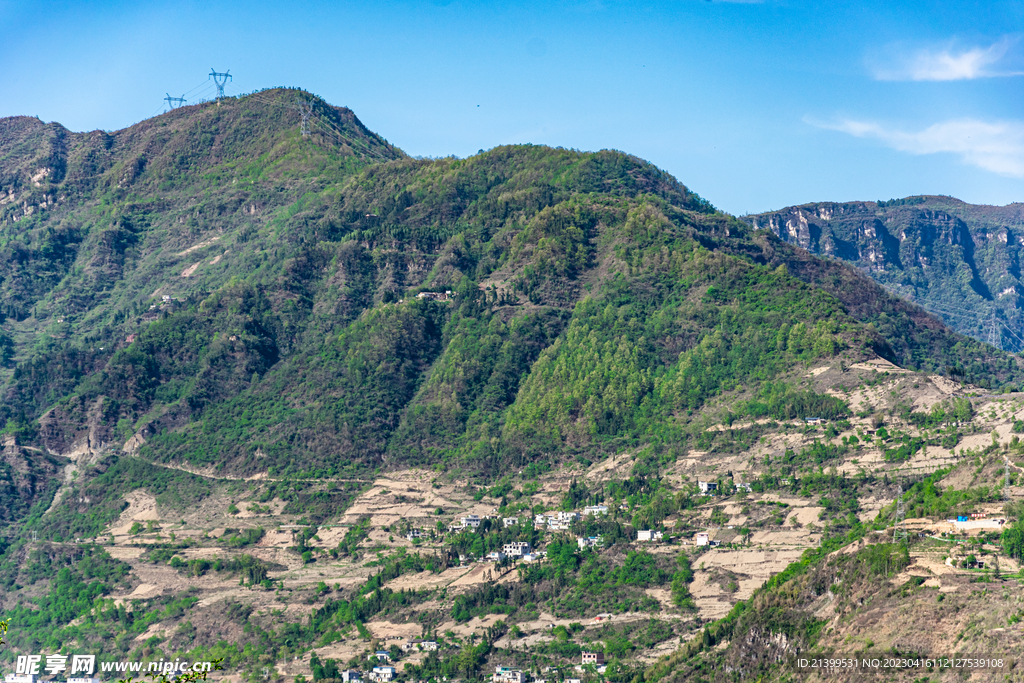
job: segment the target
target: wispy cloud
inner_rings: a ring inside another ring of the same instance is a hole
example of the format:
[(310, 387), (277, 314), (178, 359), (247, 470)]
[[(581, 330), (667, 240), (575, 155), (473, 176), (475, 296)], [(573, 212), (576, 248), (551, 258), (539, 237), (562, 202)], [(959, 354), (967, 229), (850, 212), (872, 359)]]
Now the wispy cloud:
[(906, 131), (872, 122), (843, 119), (829, 123), (806, 119), (806, 122), (821, 128), (843, 132), (859, 138), (867, 138), (879, 140), (893, 149), (917, 155), (948, 153), (957, 154), (963, 162), (1001, 175), (1017, 178), (1024, 178), (1024, 121), (1002, 121), (988, 122), (971, 119), (960, 119), (937, 123), (919, 131)]
[(1024, 75), (1023, 71), (1017, 71), (999, 66), (1017, 41), (1009, 36), (986, 47), (957, 48), (951, 45), (941, 49), (929, 49), (907, 50), (904, 46), (895, 45), (888, 48), (880, 55), (869, 59), (876, 79), (891, 81), (947, 81)]

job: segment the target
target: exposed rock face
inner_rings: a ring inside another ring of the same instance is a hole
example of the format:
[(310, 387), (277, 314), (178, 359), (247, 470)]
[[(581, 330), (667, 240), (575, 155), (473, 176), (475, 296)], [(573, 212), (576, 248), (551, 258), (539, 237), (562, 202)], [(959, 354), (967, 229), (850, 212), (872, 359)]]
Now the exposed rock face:
[(114, 439), (110, 422), (104, 419), (104, 406), (105, 398), (101, 397), (90, 403), (80, 400), (73, 400), (57, 406), (40, 417), (40, 436), (43, 444), (50, 453), (66, 456), (75, 459), (83, 455), (92, 456), (111, 446)]
[(19, 446), (14, 436), (6, 434), (0, 454), (0, 523), (11, 524), (21, 518), (42, 498), (58, 487), (60, 469), (63, 463), (53, 456)]
[(123, 446), (122, 451), (130, 454), (136, 452), (146, 441), (144, 436), (141, 431), (140, 431), (127, 440)]
[(961, 332), (989, 341), (994, 326), (997, 343), (1007, 350), (1024, 351), (1024, 321), (1020, 264), (1024, 230), (1024, 203), (1000, 207), (973, 205), (948, 197), (913, 197), (885, 202), (820, 203), (789, 207), (778, 211), (744, 217), (755, 229), (770, 231), (783, 240), (810, 251), (851, 262), (894, 291), (921, 304)]

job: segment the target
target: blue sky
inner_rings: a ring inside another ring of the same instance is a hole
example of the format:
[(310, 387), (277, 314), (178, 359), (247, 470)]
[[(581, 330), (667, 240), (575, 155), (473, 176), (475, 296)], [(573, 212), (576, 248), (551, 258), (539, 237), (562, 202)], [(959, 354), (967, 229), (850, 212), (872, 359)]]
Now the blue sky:
[(726, 211), (741, 214), (806, 202), (888, 198), (919, 194), (946, 194), (977, 203), (1006, 204), (1024, 197), (1024, 2), (802, 2), (713, 2), (693, 0), (646, 4), (604, 1), (474, 3), (442, 0), (398, 3), (122, 2), (0, 2), (0, 116), (31, 114), (76, 130), (119, 129), (160, 112), (165, 93), (194, 100), (210, 94), (209, 69), (232, 72), (228, 95), (279, 85), (303, 87), (334, 104), (350, 106), (365, 124), (413, 156), (467, 156), (499, 144), (532, 142), (589, 150), (616, 148), (650, 160)]

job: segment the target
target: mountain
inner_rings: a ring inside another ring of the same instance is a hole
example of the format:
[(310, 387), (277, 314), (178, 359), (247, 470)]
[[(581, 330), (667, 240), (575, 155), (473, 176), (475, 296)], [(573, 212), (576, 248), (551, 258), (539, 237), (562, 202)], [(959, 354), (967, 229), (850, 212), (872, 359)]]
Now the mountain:
[[(817, 358), (879, 354), (901, 365), (951, 372), (994, 387), (1021, 381), (1020, 366), (1007, 355), (957, 336), (918, 309), (901, 302), (849, 267), (813, 258), (716, 210), (663, 171), (619, 152), (586, 153), (535, 146), (500, 147), (468, 159), (414, 160), (365, 129), (351, 112), (317, 101), (312, 136), (300, 136), (291, 92), (279, 90), (177, 110), (119, 132), (78, 134), (30, 119), (7, 119), (3, 126), (3, 290), (13, 366), (5, 384), (4, 418), (21, 443), (77, 459), (120, 449), (150, 462), (174, 462), (236, 474), (312, 477), (359, 476), (379, 468), (439, 463), (495, 476), (530, 463), (547, 466), (579, 454), (686, 443), (690, 415), (722, 393), (750, 390), (787, 374), (794, 363)], [(94, 504), (69, 532), (95, 534), (118, 508)]]
[[(5, 426), (0, 478), (0, 601), (17, 654), (70, 651), (120, 659), (220, 661), (243, 678), (331, 682), (397, 637), (430, 636), (437, 651), (391, 652), (408, 680), (481, 680), (496, 666), (566, 668), (591, 651), (609, 657), (608, 680), (625, 683), (641, 676), (699, 679), (710, 665), (730, 666), (783, 640), (801, 647), (845, 646), (847, 612), (829, 612), (837, 637), (821, 629), (824, 585), (839, 575), (859, 597), (919, 563), (966, 585), (979, 567), (944, 565), (912, 542), (888, 550), (899, 566), (880, 579), (875, 555), (839, 568), (862, 540), (891, 540), (900, 494), (927, 537), (964, 539), (943, 521), (953, 515), (994, 514), (1016, 491), (1024, 419), (1019, 358), (963, 335), (839, 258), (825, 258), (720, 211), (667, 173), (629, 154), (519, 145), (497, 147), (467, 158), (414, 159), (364, 127), (353, 113), (296, 90), (278, 89), (177, 109), (121, 131), (78, 134), (28, 117), (0, 120), (1, 417)], [(1013, 568), (1015, 549), (974, 534), (971, 545)], [(296, 99), (313, 102), (306, 136)], [(881, 606), (896, 615), (909, 588)]]
[(1024, 320), (1020, 264), (1024, 232), (1024, 204), (1016, 203), (1001, 207), (973, 205), (946, 196), (918, 196), (879, 202), (811, 203), (742, 218), (757, 229), (768, 231), (815, 254), (850, 262), (892, 291), (922, 306), (958, 331), (1018, 353), (1024, 350)]

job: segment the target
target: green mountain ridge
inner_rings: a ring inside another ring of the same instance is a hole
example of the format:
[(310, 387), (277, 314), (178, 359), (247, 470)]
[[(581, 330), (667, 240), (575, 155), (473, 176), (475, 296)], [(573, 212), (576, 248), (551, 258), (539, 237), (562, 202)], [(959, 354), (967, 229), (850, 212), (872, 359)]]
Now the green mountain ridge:
[(531, 463), (547, 466), (574, 455), (638, 448), (671, 454), (688, 442), (691, 416), (724, 393), (740, 396), (814, 358), (883, 356), (901, 365), (957, 374), (995, 387), (1022, 380), (1016, 359), (955, 334), (922, 311), (895, 298), (846, 265), (814, 258), (717, 210), (663, 171), (619, 151), (589, 153), (535, 146), (499, 147), (467, 159), (412, 160), (363, 128), (352, 113), (317, 101), (316, 111), (365, 146), (320, 133), (301, 137), (287, 91), (269, 92), (184, 108), (116, 133), (73, 134), (30, 119), (5, 120), (0, 173), (9, 200), (1, 215), (6, 332), (15, 352), (5, 379), (3, 417), (19, 442), (60, 454), (99, 454), (123, 447), (147, 461), (173, 462), (249, 475), (331, 477), (416, 464), (461, 467), (493, 477)]
[[(176, 110), (116, 133), (75, 133), (25, 117), (0, 120), (0, 425), (0, 603), (12, 621), (11, 645), (0, 658), (40, 651), (96, 652), (121, 659), (215, 659), (246, 680), (335, 682), (342, 666), (357, 667), (410, 623), (440, 642), (436, 653), (390, 653), (405, 666), (401, 680), (483, 680), (495, 666), (567, 670), (587, 651), (607, 654), (609, 681), (797, 679), (788, 658), (803, 651), (846, 652), (868, 642), (894, 649), (920, 633), (918, 614), (966, 625), (933, 630), (924, 646), (946, 653), (982, 622), (995, 653), (1013, 652), (1020, 611), (1000, 570), (978, 568), (978, 558), (1020, 572), (1021, 522), (1001, 545), (998, 531), (960, 532), (942, 521), (953, 515), (993, 514), (1018, 495), (1024, 455), (1024, 374), (1018, 357), (963, 335), (841, 258), (814, 254), (840, 238), (763, 228), (718, 211), (670, 175), (633, 155), (523, 145), (500, 146), (467, 158), (413, 159), (364, 127), (352, 112), (315, 99), (309, 135), (302, 135), (294, 90), (277, 89)], [(897, 495), (927, 538), (894, 547), (886, 530), (898, 517)], [(936, 235), (975, 240), (954, 214), (931, 207)], [(833, 212), (896, 211), (909, 222), (929, 199)], [(494, 558), (510, 543), (544, 552), (541, 563)], [(987, 280), (935, 248), (980, 298)], [(1003, 598), (986, 598), (980, 582), (1000, 588)], [(496, 515), (466, 529), (465, 515)], [(893, 246), (884, 235), (863, 249)]]

